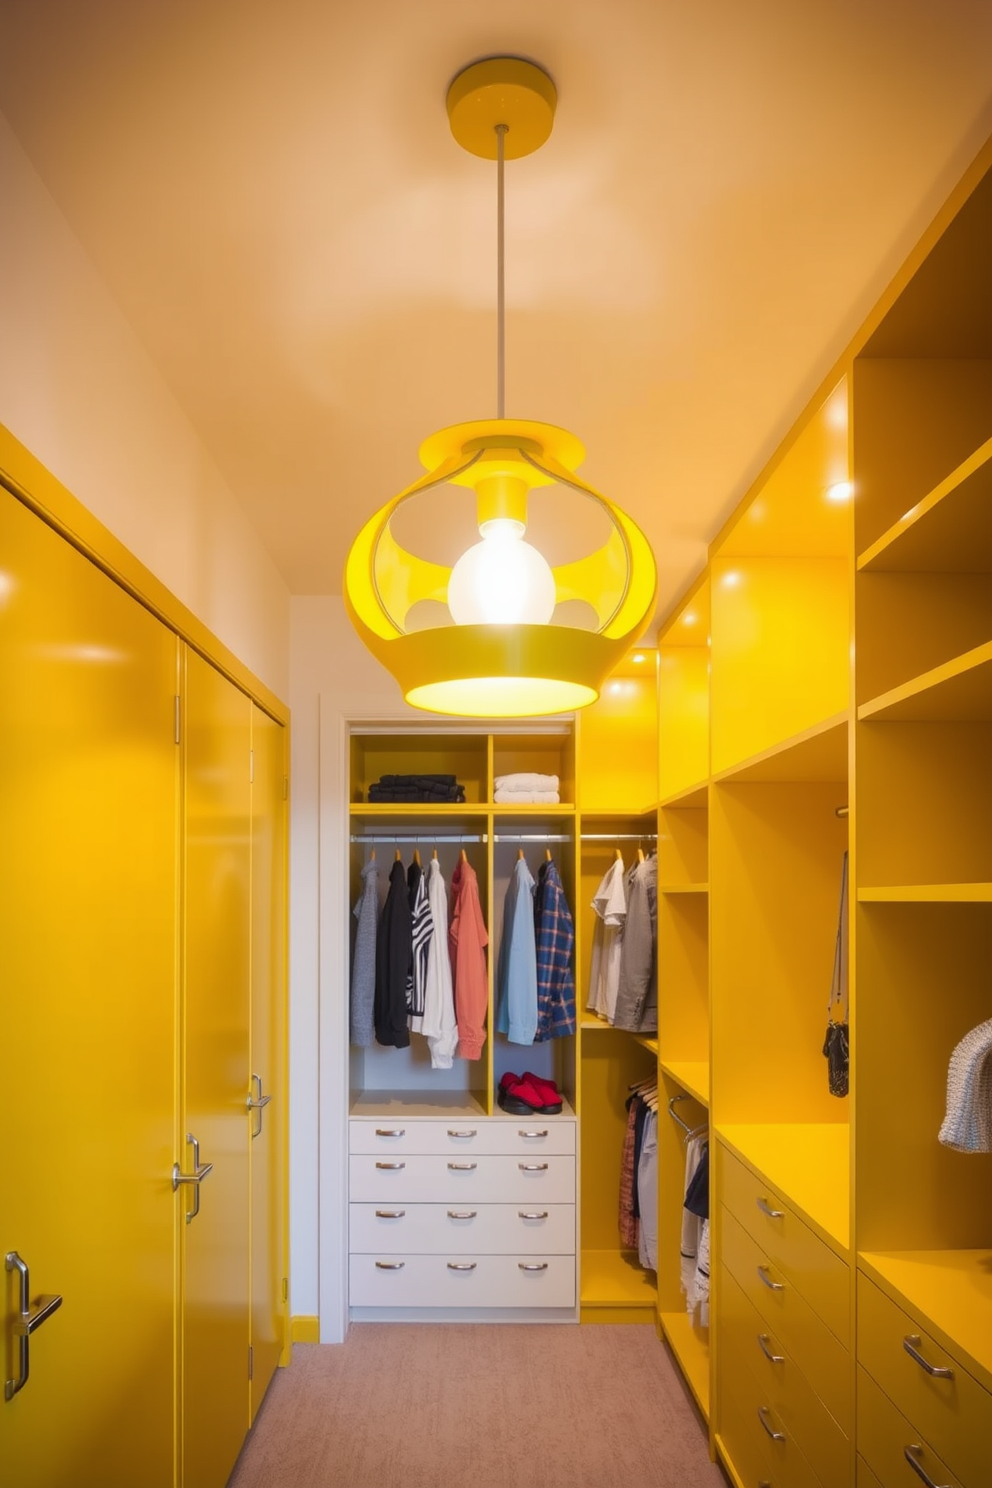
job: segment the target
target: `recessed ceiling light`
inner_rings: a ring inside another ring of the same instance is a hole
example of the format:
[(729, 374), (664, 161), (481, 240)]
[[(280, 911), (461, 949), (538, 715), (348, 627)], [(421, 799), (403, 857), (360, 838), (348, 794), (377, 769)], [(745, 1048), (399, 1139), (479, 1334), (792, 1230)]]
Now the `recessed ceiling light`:
[(848, 480), (833, 483), (825, 492), (827, 499), (838, 504), (848, 501), (853, 493), (853, 484)]

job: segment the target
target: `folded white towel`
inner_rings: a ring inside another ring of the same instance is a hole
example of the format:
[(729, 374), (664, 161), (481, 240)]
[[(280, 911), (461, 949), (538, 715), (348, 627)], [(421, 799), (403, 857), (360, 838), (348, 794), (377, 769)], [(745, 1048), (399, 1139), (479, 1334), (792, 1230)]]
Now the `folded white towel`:
[(495, 777), (494, 785), (497, 792), (502, 789), (527, 792), (558, 792), (560, 783), (558, 776), (531, 772), (520, 772), (512, 774)]
[(507, 804), (558, 804), (560, 800), (558, 790), (530, 791), (514, 790), (497, 788), (494, 793), (494, 799), (496, 803)]
[(947, 1090), (947, 1111), (938, 1136), (941, 1143), (961, 1152), (992, 1152), (992, 1018), (969, 1032), (954, 1049), (949, 1064)]

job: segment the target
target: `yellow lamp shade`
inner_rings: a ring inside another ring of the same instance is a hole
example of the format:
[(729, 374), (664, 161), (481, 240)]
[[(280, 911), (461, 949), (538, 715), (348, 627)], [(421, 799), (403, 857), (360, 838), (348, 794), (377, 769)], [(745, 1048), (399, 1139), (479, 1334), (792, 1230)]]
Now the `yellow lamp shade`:
[[(629, 517), (574, 473), (584, 456), (582, 444), (565, 430), (532, 421), (497, 419), (463, 424), (440, 431), (425, 442), (420, 453), (427, 473), (375, 514), (357, 536), (347, 559), (344, 589), (349, 616), (369, 650), (396, 677), (409, 704), (438, 713), (478, 717), (521, 717), (573, 711), (595, 701), (606, 677), (641, 634), (652, 616), (656, 594), (656, 567), (647, 539)], [(460, 542), (460, 552), (444, 551)]]

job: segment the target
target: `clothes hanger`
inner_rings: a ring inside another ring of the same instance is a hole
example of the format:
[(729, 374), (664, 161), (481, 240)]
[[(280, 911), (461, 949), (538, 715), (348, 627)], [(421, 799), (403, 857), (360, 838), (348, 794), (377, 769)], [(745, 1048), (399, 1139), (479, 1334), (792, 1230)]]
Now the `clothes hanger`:
[(376, 853), (375, 846), (372, 846), (370, 850), (370, 862), (374, 862), (376, 858)]
[(415, 847), (413, 853), (413, 863), (419, 867), (421, 864), (419, 849)]
[(402, 862), (402, 857), (401, 852), (399, 848), (397, 848), (395, 854), (395, 862)]
[(623, 860), (622, 851), (618, 846), (615, 850), (615, 855), (616, 861), (621, 862), (621, 864)]
[(466, 852), (463, 847), (460, 854), (460, 862), (466, 865), (468, 861)]
[(546, 862), (552, 862), (552, 854), (550, 848), (546, 848)]
[(641, 846), (639, 845), (636, 851), (636, 853), (638, 864), (642, 864), (645, 860), (645, 855)]
[(518, 861), (523, 860), (525, 855), (522, 847), (518, 849)]

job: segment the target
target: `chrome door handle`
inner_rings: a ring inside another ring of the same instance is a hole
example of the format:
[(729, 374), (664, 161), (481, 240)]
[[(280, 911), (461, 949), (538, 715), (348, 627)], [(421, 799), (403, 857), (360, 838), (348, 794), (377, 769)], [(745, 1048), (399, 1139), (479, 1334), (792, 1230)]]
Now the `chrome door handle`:
[(529, 1272), (539, 1272), (548, 1270), (548, 1263), (543, 1262), (541, 1263), (518, 1263), (518, 1269)]
[(520, 1129), (517, 1134), (524, 1139), (537, 1139), (546, 1138), (549, 1134), (548, 1129), (538, 1130), (526, 1130)]
[(759, 1346), (767, 1359), (774, 1364), (785, 1362), (785, 1356), (773, 1353), (769, 1348), (770, 1340), (770, 1335), (766, 1334), (758, 1334), (758, 1340)]
[(5, 1401), (10, 1401), (29, 1381), (29, 1341), (31, 1336), (62, 1304), (62, 1295), (48, 1295), (40, 1297), (33, 1309), (30, 1302), (30, 1275), (28, 1266), (16, 1251), (11, 1251), (4, 1257), (7, 1272), (18, 1271), (20, 1312), (14, 1317), (13, 1332), (18, 1339), (19, 1351), (19, 1365), (17, 1378), (5, 1380), (4, 1393)]
[(548, 1217), (548, 1211), (518, 1211), (518, 1216), (523, 1220), (546, 1220)]
[(172, 1174), (173, 1191), (177, 1190), (181, 1184), (194, 1184), (194, 1208), (186, 1214), (186, 1223), (190, 1224), (199, 1213), (200, 1205), (200, 1184), (213, 1170), (213, 1163), (201, 1164), (199, 1158), (199, 1141), (193, 1134), (187, 1132), (186, 1141), (193, 1149), (193, 1163), (194, 1171), (190, 1174), (182, 1174), (179, 1162), (174, 1163)]
[(252, 1131), (252, 1139), (257, 1138), (262, 1133), (263, 1117), (261, 1113), (271, 1100), (272, 1094), (263, 1095), (261, 1078), (257, 1073), (252, 1073), (250, 1080), (257, 1084), (257, 1098), (254, 1098), (250, 1091), (247, 1100), (247, 1108), (249, 1112), (259, 1111), (258, 1127)]
[(937, 1378), (954, 1379), (954, 1371), (947, 1367), (934, 1366), (928, 1362), (919, 1350), (923, 1341), (919, 1335), (909, 1335), (903, 1339), (903, 1348), (920, 1366), (929, 1376)]
[(462, 1262), (458, 1263), (448, 1261), (447, 1268), (453, 1271), (464, 1272), (474, 1271), (477, 1266), (477, 1262)]
[(448, 1169), (454, 1171), (473, 1171), (477, 1169), (477, 1163), (473, 1162), (467, 1163), (457, 1163), (449, 1161), (447, 1165)]
[(920, 1443), (908, 1445), (904, 1448), (904, 1457), (907, 1463), (928, 1488), (950, 1488), (950, 1485), (940, 1485), (935, 1483), (917, 1459), (917, 1455), (922, 1455), (924, 1449)]
[(519, 1163), (518, 1168), (522, 1171), (528, 1172), (537, 1171), (544, 1171), (548, 1170), (549, 1164), (545, 1162), (532, 1164)]
[(784, 1211), (779, 1210), (772, 1208), (765, 1198), (759, 1197), (756, 1200), (756, 1204), (760, 1211), (768, 1217), (774, 1219), (779, 1219), (784, 1217)]
[(759, 1277), (763, 1284), (771, 1290), (780, 1291), (785, 1289), (785, 1284), (771, 1280), (767, 1273), (768, 1267), (759, 1264), (756, 1269)]
[(759, 1406), (758, 1411), (759, 1419), (766, 1432), (773, 1441), (783, 1442), (787, 1439), (783, 1432), (777, 1431), (770, 1425), (767, 1418), (770, 1414), (769, 1408), (765, 1406)]

